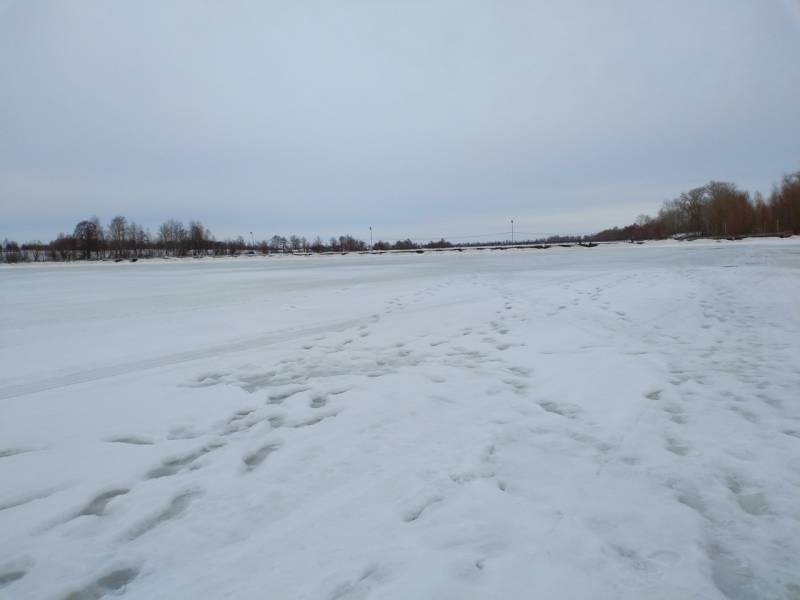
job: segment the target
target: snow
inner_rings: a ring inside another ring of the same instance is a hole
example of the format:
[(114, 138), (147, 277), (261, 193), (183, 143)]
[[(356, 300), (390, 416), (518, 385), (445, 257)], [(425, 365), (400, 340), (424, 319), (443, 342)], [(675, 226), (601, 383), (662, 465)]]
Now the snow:
[(664, 598), (800, 598), (800, 239), (727, 241), (401, 255), (263, 258), (0, 267), (0, 598), (95, 598), (122, 593), (127, 598)]

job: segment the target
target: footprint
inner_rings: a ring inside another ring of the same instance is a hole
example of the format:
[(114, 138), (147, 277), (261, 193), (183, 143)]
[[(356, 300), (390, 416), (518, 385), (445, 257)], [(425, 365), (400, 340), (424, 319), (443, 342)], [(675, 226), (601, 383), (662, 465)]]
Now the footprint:
[(717, 545), (713, 545), (706, 551), (711, 563), (712, 581), (725, 598), (758, 598), (762, 596), (756, 593), (753, 587), (755, 579), (747, 561), (721, 549)]
[(122, 436), (120, 437), (112, 438), (108, 440), (111, 443), (116, 443), (134, 445), (153, 445), (154, 441), (150, 438), (138, 436)]
[(209, 443), (195, 451), (186, 455), (181, 456), (164, 460), (160, 466), (150, 470), (145, 476), (146, 479), (154, 479), (162, 477), (175, 475), (184, 468), (189, 466), (201, 457), (216, 449), (225, 445), (225, 443), (220, 441), (215, 441)]
[(169, 434), (167, 437), (168, 440), (177, 440), (194, 439), (200, 435), (193, 428), (189, 427), (179, 426), (171, 429)]
[(311, 398), (310, 405), (311, 408), (320, 408), (325, 406), (328, 402), (326, 395), (322, 394), (316, 394)]
[(97, 600), (111, 593), (116, 595), (124, 592), (126, 587), (139, 575), (139, 569), (134, 567), (128, 567), (113, 571), (101, 577), (83, 589), (73, 592), (66, 596), (65, 600)]
[(737, 502), (741, 509), (748, 514), (757, 516), (769, 513), (769, 509), (766, 497), (763, 493), (757, 492), (758, 493), (742, 494), (737, 494)]
[(753, 412), (735, 405), (731, 405), (729, 408), (744, 419), (752, 423), (757, 424), (759, 421), (758, 416)]
[(691, 448), (687, 443), (681, 442), (673, 438), (669, 438), (667, 441), (666, 448), (669, 451), (679, 456), (686, 456)]
[(18, 448), (10, 448), (8, 449), (0, 450), (0, 458), (4, 458), (26, 453), (34, 451), (32, 449)]
[(563, 417), (572, 419), (576, 418), (579, 413), (578, 408), (559, 404), (551, 401), (543, 401), (539, 403), (540, 407), (547, 412), (558, 415)]
[(283, 425), (285, 421), (285, 417), (282, 415), (275, 415), (268, 418), (269, 425), (273, 428), (278, 428)]
[(706, 502), (698, 492), (690, 489), (679, 493), (677, 497), (678, 502), (691, 509), (706, 519), (713, 520), (709, 515)]
[(229, 420), (228, 423), (233, 423), (242, 419), (253, 413), (255, 409), (245, 409), (236, 412)]
[(443, 501), (443, 497), (435, 496), (419, 506), (409, 510), (403, 515), (403, 521), (407, 523), (413, 522), (419, 519), (428, 508), (437, 503)]
[(342, 600), (360, 598), (366, 597), (369, 590), (369, 579), (378, 578), (381, 576), (378, 572), (379, 568), (377, 564), (371, 564), (365, 569), (356, 581), (347, 581), (337, 586), (328, 597), (328, 600)]
[(77, 513), (76, 517), (93, 515), (94, 516), (102, 516), (104, 513), (107, 506), (115, 497), (127, 494), (131, 490), (124, 488), (114, 489), (101, 493), (91, 500), (81, 511)]
[(272, 371), (271, 372), (241, 377), (238, 384), (245, 392), (252, 393), (270, 385), (270, 384), (276, 372)]
[(195, 498), (201, 494), (198, 490), (189, 490), (173, 498), (165, 509), (153, 517), (144, 521), (130, 531), (128, 537), (131, 541), (140, 537), (165, 522), (173, 519), (181, 515)]
[(520, 395), (524, 395), (529, 386), (526, 382), (513, 379), (509, 378), (507, 379), (502, 379), (503, 383), (512, 388), (514, 392)]
[(298, 386), (274, 392), (269, 395), (267, 403), (270, 404), (282, 404), (283, 401), (295, 395), (309, 390), (311, 388), (307, 386)]
[(379, 378), (387, 375), (391, 373), (393, 371), (389, 370), (376, 370), (365, 373), (366, 377), (371, 378)]
[(670, 415), (673, 422), (681, 424), (687, 423), (683, 414), (683, 409), (679, 404), (671, 403), (664, 406), (662, 410)]
[(263, 446), (257, 450), (248, 455), (243, 458), (243, 461), (249, 472), (261, 464), (268, 456), (279, 448), (279, 444), (273, 442)]
[(222, 435), (228, 435), (245, 431), (247, 431), (264, 420), (262, 419), (256, 418), (245, 421), (235, 419), (227, 425)]
[(0, 573), (0, 589), (1, 589), (22, 578), (27, 574), (27, 570), (18, 569), (7, 571)]
[(251, 428), (260, 421), (256, 420), (245, 421), (247, 417), (254, 413), (256, 409), (245, 409), (237, 412), (229, 419), (226, 427), (224, 433), (226, 435), (247, 430)]
[(302, 428), (315, 425), (327, 419), (335, 417), (337, 413), (326, 415), (313, 418), (312, 419), (300, 422), (292, 426), (294, 428)]
[(230, 373), (217, 373), (213, 372), (211, 373), (202, 373), (196, 376), (195, 381), (193, 385), (195, 387), (204, 387), (213, 386), (218, 384)]
[(528, 368), (520, 366), (512, 366), (508, 368), (508, 371), (518, 376), (523, 377), (528, 377), (532, 374), (532, 370)]

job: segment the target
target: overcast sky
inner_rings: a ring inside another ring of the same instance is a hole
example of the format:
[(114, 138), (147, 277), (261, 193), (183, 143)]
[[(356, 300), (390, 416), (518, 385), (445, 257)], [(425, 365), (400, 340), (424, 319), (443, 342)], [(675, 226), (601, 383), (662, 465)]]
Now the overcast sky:
[(800, 170), (800, 4), (799, 0), (459, 1), (128, 1), (79, 1), (0, 0), (0, 237), (49, 240), (95, 213), (105, 224), (117, 213), (155, 229), (164, 218), (201, 219), (219, 239), (254, 231), (257, 239), (294, 232), (309, 236), (348, 233), (365, 239), (372, 224), (378, 237), (464, 236), (506, 231), (512, 217), (521, 231), (587, 233), (657, 211), (662, 200), (712, 179), (733, 181), (748, 189), (765, 191), (786, 172)]

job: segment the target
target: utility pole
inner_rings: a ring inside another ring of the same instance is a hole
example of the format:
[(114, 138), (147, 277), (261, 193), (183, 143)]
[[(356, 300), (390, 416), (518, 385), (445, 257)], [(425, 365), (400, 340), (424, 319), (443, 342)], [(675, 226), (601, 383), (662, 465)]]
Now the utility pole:
[(250, 233), (251, 237), (251, 247), (254, 251), (255, 250), (254, 237), (252, 230)]
[(373, 249), (373, 233), (372, 226), (369, 227), (370, 233), (370, 251), (374, 250)]
[(512, 246), (514, 243), (514, 221), (515, 220), (511, 219), (511, 238)]

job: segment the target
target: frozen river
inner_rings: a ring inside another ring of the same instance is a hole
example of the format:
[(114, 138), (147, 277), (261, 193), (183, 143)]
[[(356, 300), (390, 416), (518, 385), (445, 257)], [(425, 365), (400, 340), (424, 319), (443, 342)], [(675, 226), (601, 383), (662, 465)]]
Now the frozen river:
[(0, 598), (93, 598), (117, 594), (130, 598), (484, 599), (489, 598), (800, 598), (800, 239), (677, 243), (408, 255), (254, 258), (0, 267)]

